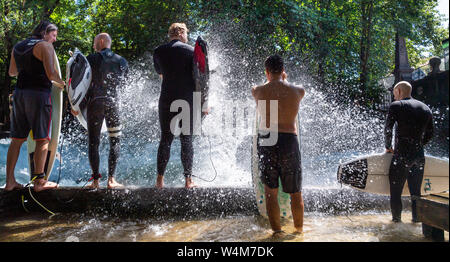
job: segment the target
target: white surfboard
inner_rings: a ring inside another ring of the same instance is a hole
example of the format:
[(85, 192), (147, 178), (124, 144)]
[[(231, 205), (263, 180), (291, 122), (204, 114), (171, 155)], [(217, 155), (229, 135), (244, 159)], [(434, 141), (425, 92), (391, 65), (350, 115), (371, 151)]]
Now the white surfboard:
[[(266, 199), (265, 194), (264, 185), (261, 180), (260, 175), (260, 171), (258, 165), (257, 140), (258, 134), (258, 130), (259, 124), (258, 117), (256, 114), (253, 133), (252, 150), (252, 159), (251, 165), (253, 186), (258, 210), (260, 215), (266, 218), (268, 218), (266, 206)], [(278, 182), (280, 186), (278, 192), (278, 201), (280, 209), (280, 216), (288, 219), (292, 218), (291, 205), (291, 199), (290, 194), (283, 192), (282, 188), (281, 181)], [(296, 124), (298, 132), (300, 132), (299, 125), (299, 120), (297, 116)], [(300, 146), (300, 135), (298, 135), (299, 143)]]
[[(47, 181), (51, 173), (53, 167), (59, 141), (60, 134), (61, 130), (62, 108), (62, 89), (56, 86), (58, 83), (53, 83), (51, 93), (52, 112), (51, 125), (51, 132), (50, 139), (48, 147), (48, 152), (44, 170), (45, 174), (45, 178)], [(31, 177), (34, 169), (34, 158), (33, 160), (36, 144), (36, 143), (33, 139), (33, 135), (31, 131), (27, 139), (27, 145), (29, 168), (29, 173)], [(55, 69), (61, 79), (60, 65), (55, 51), (54, 57), (54, 61)]]
[[(371, 193), (383, 195), (390, 195), (389, 174), (389, 169), (393, 154), (391, 153), (385, 153), (368, 156), (364, 156), (348, 162), (343, 163), (339, 165), (337, 177), (338, 181), (351, 187), (361, 191)], [(442, 159), (430, 156), (425, 156), (425, 163), (424, 174), (421, 191), (421, 194), (439, 193), (449, 189), (449, 161), (445, 159)], [(402, 192), (402, 196), (409, 196), (410, 194), (408, 188), (407, 181)]]
[[(83, 101), (87, 93), (91, 83), (92, 78), (92, 74), (90, 65), (88, 61), (84, 55), (77, 49), (70, 55), (71, 56), (66, 65), (66, 80), (67, 82), (66, 89), (68, 96), (69, 101), (73, 110), (79, 112), (79, 113), (76, 117), (82, 126), (87, 130), (87, 105)], [(102, 127), (101, 132), (106, 132), (107, 128), (106, 126), (106, 122), (104, 119)]]

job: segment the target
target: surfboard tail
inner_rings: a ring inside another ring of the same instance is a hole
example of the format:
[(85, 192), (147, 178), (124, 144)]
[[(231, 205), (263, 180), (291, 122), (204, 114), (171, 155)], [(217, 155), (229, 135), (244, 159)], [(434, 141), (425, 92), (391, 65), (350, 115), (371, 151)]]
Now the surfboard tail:
[(355, 187), (361, 189), (365, 189), (367, 181), (368, 173), (368, 166), (367, 159), (362, 159), (351, 162), (343, 164), (339, 166), (337, 176), (338, 182)]

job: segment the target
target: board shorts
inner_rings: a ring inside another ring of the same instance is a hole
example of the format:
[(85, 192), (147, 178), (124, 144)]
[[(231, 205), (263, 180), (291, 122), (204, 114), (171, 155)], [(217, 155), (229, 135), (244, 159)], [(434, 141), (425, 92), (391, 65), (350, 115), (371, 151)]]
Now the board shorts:
[(277, 143), (273, 146), (261, 146), (262, 139), (266, 139), (270, 136), (258, 134), (258, 164), (262, 183), (273, 189), (279, 187), (279, 180), (281, 181), (283, 192), (288, 193), (294, 193), (301, 192), (302, 186), (302, 179), (301, 158), (298, 139), (297, 135), (289, 133), (278, 133), (278, 138)]
[(52, 113), (51, 93), (37, 90), (22, 89), (16, 88), (13, 94), (11, 117), (11, 139), (18, 139), (22, 140), (27, 138), (31, 129), (33, 136), (33, 140), (50, 140), (49, 136), (51, 123)]

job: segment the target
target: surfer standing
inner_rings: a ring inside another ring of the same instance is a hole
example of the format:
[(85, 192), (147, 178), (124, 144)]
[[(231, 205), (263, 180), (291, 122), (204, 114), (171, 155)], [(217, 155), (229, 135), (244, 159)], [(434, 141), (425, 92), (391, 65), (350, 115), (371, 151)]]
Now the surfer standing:
[(12, 139), (7, 154), (7, 163), (6, 182), (5, 191), (23, 188), (24, 187), (15, 181), (14, 174), (14, 170), (20, 153), (20, 149), (23, 143), (27, 138), (31, 129), (36, 145), (33, 161), (34, 159), (34, 170), (30, 180), (34, 182), (34, 190), (38, 192), (43, 190), (57, 188), (58, 184), (45, 180), (44, 169), (48, 150), (52, 108), (51, 95), (52, 81), (56, 82), (62, 90), (65, 84), (60, 78), (55, 68), (54, 61), (55, 52), (52, 43), (56, 41), (58, 30), (56, 26), (46, 21), (42, 21), (33, 31), (31, 37), (24, 40), (15, 45), (12, 52), (9, 73), (11, 77), (18, 76), (16, 88), (13, 95), (13, 99), (11, 117), (11, 135)]
[[(92, 79), (90, 87), (86, 95), (87, 109), (87, 122), (89, 141), (89, 159), (92, 171), (92, 176), (93, 182), (87, 188), (98, 188), (101, 176), (99, 172), (99, 165), (100, 161), (99, 154), (99, 149), (101, 129), (105, 119), (110, 143), (108, 163), (108, 177), (107, 188), (114, 188), (123, 187), (123, 185), (117, 182), (114, 177), (120, 150), (121, 123), (119, 113), (119, 106), (118, 93), (119, 89), (125, 85), (125, 81), (128, 70), (128, 62), (122, 57), (111, 51), (112, 40), (108, 33), (102, 33), (95, 36), (93, 49), (97, 52), (86, 57), (92, 69)], [(72, 110), (72, 114), (76, 115), (79, 113)]]
[[(421, 188), (424, 172), (425, 159), (424, 152), (424, 145), (430, 141), (433, 135), (433, 122), (432, 113), (428, 106), (421, 102), (411, 97), (412, 86), (407, 81), (403, 81), (396, 84), (393, 90), (395, 101), (390, 106), (385, 126), (385, 144), (386, 152), (394, 153), (389, 170), (390, 194), (390, 202), (393, 222), (401, 222), (401, 217), (402, 207), (401, 196), (406, 179), (407, 180), (411, 197), (421, 195)], [(416, 201), (412, 199), (412, 218), (413, 222), (418, 222), (416, 211)], [(395, 146), (392, 150), (392, 131), (395, 123), (397, 125), (395, 134)]]
[[(265, 71), (268, 82), (263, 85), (252, 88), (252, 94), (257, 103), (266, 103), (266, 108), (265, 112), (258, 112), (261, 116), (266, 115), (267, 122), (270, 122), (270, 128), (267, 128), (267, 123), (261, 122), (260, 124), (258, 138), (258, 151), (259, 167), (261, 174), (261, 180), (265, 186), (266, 206), (270, 223), (275, 235), (282, 232), (280, 222), (280, 210), (277, 196), (278, 194), (278, 181), (281, 180), (283, 192), (291, 194), (291, 209), (296, 233), (303, 233), (303, 220), (304, 206), (301, 191), (302, 178), (301, 167), (301, 161), (296, 123), (300, 102), (305, 95), (305, 91), (303, 87), (291, 84), (286, 81), (286, 75), (282, 58), (277, 55), (272, 55), (265, 60)], [(262, 145), (262, 141), (267, 137), (260, 132), (269, 131), (271, 136), (275, 134), (278, 138), (275, 145), (269, 146)], [(270, 100), (277, 100), (278, 110), (278, 117), (276, 122), (271, 117), (270, 106), (268, 106)], [(257, 110), (261, 110), (260, 105)]]
[(181, 146), (181, 159), (184, 170), (185, 182), (185, 188), (195, 187), (192, 178), (193, 148), (193, 139), (192, 135), (193, 127), (193, 95), (195, 82), (193, 76), (193, 64), (194, 48), (186, 43), (188, 42), (188, 29), (184, 23), (173, 23), (168, 30), (168, 35), (170, 39), (169, 43), (160, 46), (155, 49), (153, 57), (155, 69), (162, 79), (161, 92), (158, 105), (161, 134), (157, 157), (157, 176), (156, 187), (160, 188), (164, 187), (164, 175), (167, 164), (170, 157), (170, 148), (175, 135), (172, 131), (176, 129), (173, 125), (177, 122), (174, 118), (182, 114), (182, 107), (178, 108), (178, 112), (171, 112), (170, 108), (172, 103), (182, 101), (189, 106), (189, 122), (182, 122), (187, 118), (183, 118), (179, 123), (181, 130), (180, 136)]

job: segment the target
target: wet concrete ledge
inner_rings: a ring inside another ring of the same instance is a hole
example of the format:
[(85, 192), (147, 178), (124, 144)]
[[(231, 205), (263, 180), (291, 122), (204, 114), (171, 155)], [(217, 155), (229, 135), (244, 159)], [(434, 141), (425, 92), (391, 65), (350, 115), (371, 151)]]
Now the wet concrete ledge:
[[(258, 214), (253, 188), (197, 188), (193, 189), (177, 188), (166, 188), (162, 189), (150, 188), (102, 189), (94, 190), (82, 189), (74, 187), (62, 187), (55, 190), (50, 190), (37, 193), (30, 189), (34, 198), (54, 213), (84, 213), (88, 215), (99, 215), (136, 218), (170, 219), (175, 218), (188, 219), (206, 217), (219, 217), (235, 215), (254, 215)], [(305, 212), (317, 212), (334, 215), (339, 214), (350, 214), (356, 212), (375, 210), (389, 210), (389, 197), (370, 194), (346, 188), (341, 189), (303, 189), (303, 195), (305, 206)], [(0, 217), (6, 217), (20, 215), (29, 212), (47, 212), (42, 208), (31, 198), (28, 189), (17, 190), (10, 192), (0, 189)], [(409, 207), (409, 198), (404, 198), (404, 209)], [(22, 196), (26, 200), (22, 205)]]

